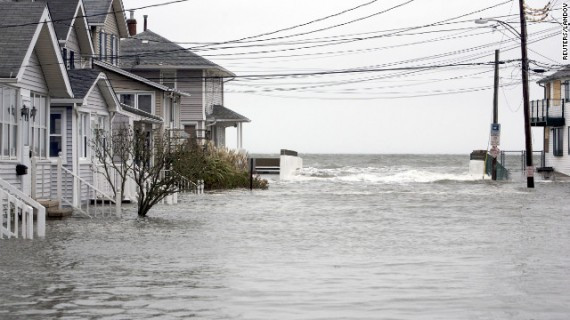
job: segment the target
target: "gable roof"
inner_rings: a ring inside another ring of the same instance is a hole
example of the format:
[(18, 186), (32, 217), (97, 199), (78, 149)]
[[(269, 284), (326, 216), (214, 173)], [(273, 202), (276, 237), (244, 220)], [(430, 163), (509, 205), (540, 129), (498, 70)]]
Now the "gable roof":
[(207, 120), (211, 121), (222, 122), (251, 122), (251, 120), (244, 116), (236, 112), (221, 105), (214, 105), (213, 110), (211, 114), (207, 115)]
[(110, 13), (114, 13), (116, 19), (117, 19), (119, 31), (121, 37), (128, 37), (128, 30), (126, 22), (125, 11), (121, 0), (83, 0), (83, 1), (87, 15), (87, 20), (90, 25), (103, 25), (106, 19)]
[(147, 30), (132, 37), (121, 40), (121, 67), (128, 69), (161, 68), (165, 68), (170, 67), (174, 69), (208, 69), (220, 72), (222, 76), (233, 77), (235, 74), (216, 64), (169, 40), (147, 29)]
[(87, 26), (86, 14), (82, 0), (45, 0), (48, 4), (57, 36), (59, 41), (67, 41), (73, 27), (76, 30), (81, 31), (81, 34), (78, 34), (79, 40), (79, 44), (84, 54), (94, 54), (94, 50), (88, 25)]
[(124, 70), (120, 68), (102, 61), (94, 60), (92, 64), (102, 68), (108, 71), (116, 73), (136, 81), (143, 83), (147, 85), (155, 88), (162, 91), (168, 92), (172, 92), (182, 96), (190, 96), (190, 94), (173, 89), (158, 83), (152, 81), (145, 78), (129, 72)]
[(68, 31), (74, 19), (79, 0), (45, 0), (47, 3), (52, 17), (55, 30), (59, 40), (66, 40)]
[(84, 99), (91, 89), (101, 77), (101, 75), (105, 75), (102, 72), (91, 69), (77, 69), (73, 70), (69, 70), (68, 72), (75, 98), (80, 99)]
[(0, 78), (10, 78), (19, 81), (23, 78), (25, 70), (28, 66), (32, 54), (37, 53), (42, 72), (52, 79), (48, 83), (51, 96), (72, 97), (73, 93), (63, 61), (50, 14), (46, 4), (41, 2), (26, 3), (16, 2), (2, 2), (0, 6), (0, 11), (4, 15), (0, 21)]
[(538, 81), (538, 83), (544, 83), (553, 80), (557, 80), (565, 78), (570, 78), (570, 65), (568, 65), (550, 75), (543, 78)]

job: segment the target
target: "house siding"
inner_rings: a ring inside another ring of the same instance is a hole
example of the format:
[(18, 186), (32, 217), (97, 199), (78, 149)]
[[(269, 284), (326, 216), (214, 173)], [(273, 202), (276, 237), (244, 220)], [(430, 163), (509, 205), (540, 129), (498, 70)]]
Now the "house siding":
[(98, 86), (95, 86), (87, 98), (87, 107), (98, 114), (103, 115), (107, 115), (108, 113), (108, 107), (104, 98)]
[(5, 181), (9, 183), (15, 187), (21, 190), (21, 182), (20, 184), (21, 179), (17, 176), (16, 175), (16, 167), (17, 161), (12, 161), (14, 162), (0, 162), (0, 178)]
[(109, 80), (117, 93), (126, 92), (153, 92), (155, 97), (155, 115), (162, 117), (163, 100), (164, 96), (162, 91), (160, 90), (119, 74), (114, 73), (98, 67), (101, 71), (105, 72)]
[(75, 28), (71, 28), (71, 31), (69, 36), (66, 42), (66, 47), (71, 50), (75, 51), (75, 58), (77, 59), (80, 57), (81, 53), (78, 37)]
[(35, 50), (31, 55), (27, 66), (26, 67), (22, 78), (21, 85), (23, 88), (28, 89), (34, 91), (38, 93), (47, 94), (49, 90), (47, 85), (43, 71), (36, 53)]
[(180, 121), (183, 123), (191, 121), (204, 121), (203, 96), (203, 92), (202, 88), (203, 84), (202, 77), (202, 70), (179, 70), (177, 73), (178, 80), (177, 85), (178, 90), (191, 94), (191, 97), (182, 97), (180, 105)]

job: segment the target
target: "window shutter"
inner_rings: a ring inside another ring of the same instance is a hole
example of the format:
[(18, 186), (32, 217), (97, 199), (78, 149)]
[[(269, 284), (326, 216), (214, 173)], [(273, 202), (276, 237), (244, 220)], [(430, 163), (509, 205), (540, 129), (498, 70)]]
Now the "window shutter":
[(113, 35), (111, 35), (111, 39), (110, 43), (111, 49), (110, 47), (111, 56), (110, 58), (111, 64), (114, 64), (115, 60), (115, 47), (114, 49), (115, 43), (115, 36)]
[(561, 98), (561, 82), (560, 80), (556, 80), (555, 82), (554, 80), (553, 91), (553, 99), (558, 100), (562, 99)]
[(102, 60), (103, 58), (103, 32), (100, 31), (99, 34), (99, 60)]

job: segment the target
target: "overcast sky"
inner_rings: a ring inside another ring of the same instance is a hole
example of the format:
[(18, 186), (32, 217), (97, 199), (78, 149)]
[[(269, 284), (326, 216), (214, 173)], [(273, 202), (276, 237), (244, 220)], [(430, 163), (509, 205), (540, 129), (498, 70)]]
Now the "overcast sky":
[[(494, 49), (502, 49), (501, 60), (520, 59), (519, 39), (501, 27), (492, 30), (493, 22), (482, 26), (472, 21), (480, 17), (499, 17), (519, 30), (518, 1), (480, 0), (476, 1), (404, 0), (292, 0), (284, 1), (252, 0), (191, 0), (185, 2), (135, 11), (142, 32), (142, 14), (149, 14), (149, 29), (184, 46), (234, 72), (239, 77), (226, 85), (225, 106), (250, 118), (252, 122), (244, 126), (244, 146), (250, 153), (275, 153), (284, 147), (306, 153), (468, 153), (472, 150), (487, 148), (493, 101), (493, 67), (489, 65), (467, 65), (419, 70), (418, 66), (486, 63), (494, 60)], [(523, 150), (524, 144), (520, 62), (512, 61), (502, 65), (499, 116), (502, 125), (501, 150)], [(549, 69), (562, 64), (562, 26), (553, 22), (551, 16), (561, 21), (563, 0), (554, 0), (554, 10), (546, 23), (529, 23), (529, 56)], [(306, 23), (362, 5), (359, 9), (296, 28), (238, 42), (234, 40), (260, 35)], [(123, 0), (127, 9), (165, 2), (156, 0)], [(303, 76), (294, 76), (290, 74), (351, 70), (357, 68), (366, 72)], [(542, 99), (542, 89), (534, 82), (542, 76), (536, 75), (531, 78), (531, 100)], [(533, 129), (534, 150), (542, 150), (542, 131)], [(548, 0), (528, 0), (527, 4), (534, 8), (543, 8)], [(286, 77), (242, 78), (247, 75), (282, 74)], [(235, 146), (235, 130), (230, 129), (227, 136), (229, 146)], [(470, 15), (464, 15), (495, 5), (499, 6)], [(366, 18), (360, 21), (344, 24), (360, 18)], [(229, 42), (224, 44), (211, 45), (215, 42)]]

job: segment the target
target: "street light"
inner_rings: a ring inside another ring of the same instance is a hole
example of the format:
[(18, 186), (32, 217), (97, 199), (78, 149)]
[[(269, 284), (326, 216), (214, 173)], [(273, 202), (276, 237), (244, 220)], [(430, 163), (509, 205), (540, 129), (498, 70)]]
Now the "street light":
[(528, 77), (529, 67), (527, 51), (527, 41), (526, 20), (524, 12), (524, 7), (523, 0), (519, 0), (520, 13), (521, 29), (520, 33), (513, 27), (507, 23), (496, 19), (484, 19), (480, 18), (474, 22), (478, 24), (485, 24), (492, 20), (506, 27), (510, 31), (520, 38), (521, 42), (522, 70), (523, 101), (525, 142), (526, 160), (526, 165), (527, 187), (530, 188), (534, 188), (534, 174), (533, 159), (532, 144), (530, 122), (530, 103), (528, 83)]
[(496, 22), (500, 24), (506, 28), (512, 33), (520, 39), (522, 39), (522, 36), (520, 32), (519, 32), (513, 27), (509, 24), (503, 21), (491, 18), (480, 18), (474, 21), (477, 24), (486, 24), (490, 22)]

